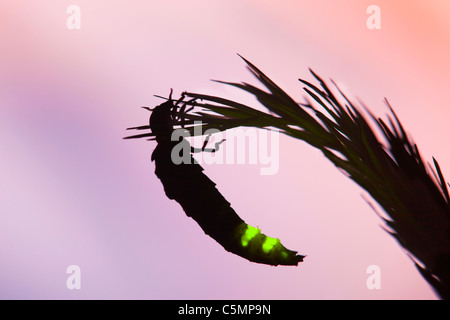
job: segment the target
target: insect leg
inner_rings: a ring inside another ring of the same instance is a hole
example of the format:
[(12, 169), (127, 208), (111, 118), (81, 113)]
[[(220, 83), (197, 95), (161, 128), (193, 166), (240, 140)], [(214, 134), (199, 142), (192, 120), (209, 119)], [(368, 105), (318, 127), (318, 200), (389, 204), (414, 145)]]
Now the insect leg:
[(180, 111), (178, 113), (178, 119), (180, 120), (180, 124), (183, 129), (185, 125), (185, 114), (192, 110), (194, 108), (193, 106), (186, 110), (186, 104), (184, 104), (180, 109)]
[[(184, 93), (182, 93), (182, 97), (179, 99), (175, 105), (173, 116), (174, 121), (175, 120), (180, 120), (180, 124), (183, 129), (185, 125), (185, 115), (189, 112), (194, 109), (193, 103), (195, 102), (196, 98), (194, 98), (188, 101), (185, 101), (178, 112), (177, 113), (176, 109), (184, 97)], [(192, 106), (186, 110), (186, 106), (189, 104)]]
[[(171, 116), (172, 120), (176, 120), (178, 114), (177, 110), (178, 106), (180, 103), (185, 97), (185, 93), (183, 92), (180, 97), (173, 105), (171, 112)], [(171, 94), (169, 98), (170, 100), (171, 98)]]
[(206, 138), (203, 144), (202, 148), (196, 148), (191, 146), (191, 152), (197, 153), (198, 152), (209, 152), (213, 153), (219, 150), (219, 146), (226, 140), (224, 139), (223, 139), (220, 141), (215, 143), (215, 147), (213, 148), (206, 148), (207, 145), (211, 136), (211, 134), (209, 134)]

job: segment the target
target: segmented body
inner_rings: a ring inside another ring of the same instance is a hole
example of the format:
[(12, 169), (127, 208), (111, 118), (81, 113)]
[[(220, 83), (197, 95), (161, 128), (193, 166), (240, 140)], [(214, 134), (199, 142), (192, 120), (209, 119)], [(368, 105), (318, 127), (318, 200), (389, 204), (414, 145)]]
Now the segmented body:
[[(174, 129), (172, 124), (177, 107), (170, 98), (169, 100), (153, 109), (149, 127), (158, 143), (151, 158), (155, 163), (155, 173), (162, 183), (167, 197), (179, 203), (187, 215), (195, 220), (207, 235), (213, 238), (228, 251), (254, 262), (272, 265), (296, 265), (303, 260), (304, 256), (298, 255), (296, 251), (292, 251), (285, 248), (278, 239), (268, 237), (261, 233), (259, 229), (250, 226), (244, 222), (218, 190), (215, 183), (208, 178), (203, 172), (203, 168), (193, 160), (191, 153), (189, 155), (191, 162), (176, 164), (172, 161), (172, 150), (179, 143), (189, 144), (182, 136), (179, 141), (172, 141), (171, 136)], [(183, 147), (181, 152), (186, 152)]]

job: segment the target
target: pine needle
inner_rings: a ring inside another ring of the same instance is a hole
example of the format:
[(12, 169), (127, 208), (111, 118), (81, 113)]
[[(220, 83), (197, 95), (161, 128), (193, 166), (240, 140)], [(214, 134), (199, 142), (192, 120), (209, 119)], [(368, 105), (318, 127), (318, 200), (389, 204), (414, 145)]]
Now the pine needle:
[[(307, 95), (307, 103), (297, 103), (258, 68), (242, 57), (252, 73), (268, 91), (263, 90), (247, 83), (218, 82), (239, 88), (251, 94), (267, 109), (266, 113), (240, 103), (219, 97), (187, 92), (183, 94), (193, 99), (185, 103), (203, 111), (194, 111), (183, 114), (185, 121), (201, 120), (203, 128), (215, 128), (225, 130), (241, 126), (251, 126), (259, 128), (278, 128), (282, 133), (301, 140), (322, 151), (325, 157), (368, 193), (387, 214), (382, 220), (388, 231), (399, 243), (413, 260), (419, 271), (442, 299), (450, 299), (450, 199), (447, 183), (437, 161), (433, 158), (434, 168), (424, 162), (417, 147), (407, 134), (392, 107), (386, 102), (391, 114), (386, 121), (373, 115), (367, 107), (363, 107), (369, 117), (353, 104), (332, 81), (346, 104), (341, 104), (323, 79), (310, 70), (319, 85), (317, 86), (305, 80), (299, 79)], [(188, 130), (194, 133), (195, 124)], [(312, 101), (319, 107), (313, 106)]]

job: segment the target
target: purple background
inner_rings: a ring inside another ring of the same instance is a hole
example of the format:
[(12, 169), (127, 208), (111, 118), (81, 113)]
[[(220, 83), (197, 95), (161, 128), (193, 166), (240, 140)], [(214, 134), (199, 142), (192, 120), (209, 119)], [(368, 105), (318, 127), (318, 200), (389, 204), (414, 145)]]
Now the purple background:
[[(252, 263), (228, 253), (203, 233), (192, 219), (187, 218), (178, 204), (166, 198), (149, 157), (156, 143), (142, 141), (124, 141), (125, 128), (146, 123), (149, 114), (138, 106), (161, 103), (153, 94), (167, 95), (172, 87), (176, 95), (185, 90), (219, 95), (255, 105), (251, 99), (238, 90), (208, 81), (214, 79), (256, 83), (235, 53), (240, 53), (262, 69), (296, 99), (302, 100), (303, 93), (297, 78), (313, 79), (308, 72), (309, 66), (326, 78), (333, 78), (351, 96), (359, 96), (377, 115), (384, 116), (388, 110), (381, 100), (386, 96), (428, 160), (434, 155), (440, 162), (445, 175), (450, 171), (448, 146), (450, 25), (449, 4), (444, 1), (243, 1), (4, 1), (0, 6), (0, 299), (369, 299), (436, 299), (435, 295), (397, 243), (380, 227), (381, 221), (361, 197), (363, 191), (334, 168), (320, 153), (301, 142), (280, 136), (280, 171), (274, 176), (261, 176), (256, 165), (204, 165), (206, 172), (242, 218), (268, 235), (280, 238), (286, 246), (308, 256), (299, 267), (271, 267)], [(366, 29), (367, 8), (372, 3), (381, 7), (382, 30)], [(81, 290), (68, 290), (66, 269), (71, 263), (81, 267)], [(81, 30), (68, 30), (66, 8), (74, 3), (81, 8)], [(374, 264), (381, 267), (381, 290), (368, 290), (366, 267)]]

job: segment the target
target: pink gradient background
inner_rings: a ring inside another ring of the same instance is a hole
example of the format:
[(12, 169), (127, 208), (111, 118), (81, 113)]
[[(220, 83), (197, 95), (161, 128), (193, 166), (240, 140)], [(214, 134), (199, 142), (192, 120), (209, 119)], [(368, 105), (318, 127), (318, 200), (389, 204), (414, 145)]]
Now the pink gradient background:
[[(258, 66), (298, 100), (304, 95), (296, 78), (313, 79), (308, 72), (309, 66), (325, 78), (332, 78), (353, 96), (358, 96), (378, 115), (383, 116), (388, 111), (382, 100), (387, 97), (428, 161), (435, 155), (448, 178), (450, 163), (448, 124), (450, 93), (450, 3), (442, 0), (391, 1), (335, 0), (307, 1), (228, 0), (224, 1), (30, 1), (2, 0), (0, 7), (0, 299), (435, 299), (436, 295), (420, 275), (402, 249), (380, 226), (381, 222), (362, 198), (362, 190), (341, 174), (318, 152), (306, 144), (281, 136), (280, 169), (276, 176), (260, 176), (258, 166), (228, 165), (205, 166), (205, 170), (243, 219), (308, 257), (299, 267), (270, 267), (251, 263), (227, 252), (205, 235), (192, 219), (187, 218), (178, 204), (166, 198), (149, 158), (155, 144), (143, 141), (124, 141), (125, 128), (146, 123), (148, 113), (137, 107), (161, 103), (153, 94), (166, 95), (173, 87), (176, 95), (185, 90), (222, 95), (237, 100), (253, 102), (239, 91), (208, 81), (214, 79), (256, 83), (235, 53), (240, 53)], [(82, 273), (82, 290), (67, 290), (65, 269), (72, 264), (80, 265)], [(366, 7), (375, 3), (381, 7), (382, 30), (368, 30)], [(373, 263), (381, 267), (381, 290), (368, 290), (366, 268)], [(71, 3), (81, 7), (81, 30), (68, 30), (66, 9)]]

